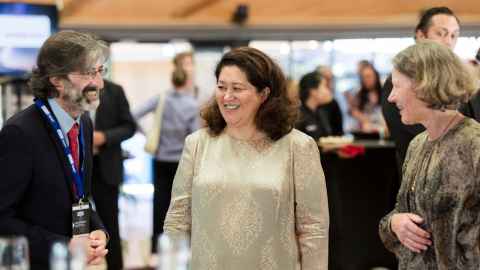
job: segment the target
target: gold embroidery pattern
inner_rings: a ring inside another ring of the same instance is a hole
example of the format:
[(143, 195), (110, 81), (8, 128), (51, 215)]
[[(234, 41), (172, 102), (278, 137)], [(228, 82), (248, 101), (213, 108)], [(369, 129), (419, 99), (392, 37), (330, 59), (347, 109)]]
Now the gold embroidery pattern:
[(240, 194), (232, 198), (232, 202), (226, 205), (221, 216), (220, 226), (221, 232), (226, 242), (231, 249), (234, 255), (239, 255), (248, 249), (258, 237), (263, 225), (263, 220), (258, 206), (255, 200), (250, 195), (245, 192), (241, 192)]
[(295, 228), (294, 219), (292, 215), (283, 215), (280, 221), (281, 231), (281, 236), (280, 240), (282, 248), (285, 250), (290, 257), (294, 257), (297, 252), (298, 252), (296, 247)]
[(272, 142), (269, 138), (264, 138), (256, 140), (238, 140), (231, 137), (228, 137), (232, 143), (232, 151), (234, 156), (240, 160), (245, 164), (245, 168), (251, 170), (255, 170), (262, 169), (258, 167), (258, 166), (262, 160), (265, 160), (271, 153), (273, 146)]
[(273, 240), (274, 239), (270, 238), (265, 245), (262, 250), (261, 253), (260, 268), (258, 269), (265, 270), (273, 270), (278, 269), (278, 267), (277, 263), (274, 258), (273, 244)]
[(267, 137), (266, 137), (254, 140), (243, 140), (231, 139), (241, 145), (247, 146), (247, 148), (252, 148), (259, 154), (263, 153), (269, 149), (273, 144), (271, 140)]
[(199, 232), (195, 229), (194, 238), (192, 241), (192, 265), (195, 265), (195, 269), (215, 270), (219, 269), (216, 255), (209, 239), (205, 232)]
[[(173, 203), (166, 219), (170, 221), (167, 231), (184, 230), (192, 231), (192, 269), (209, 270), (281, 269), (286, 270), (301, 269), (305, 270), (326, 269), (328, 238), (318, 232), (328, 231), (328, 208), (325, 200), (324, 179), (318, 163), (318, 152), (314, 152), (315, 142), (296, 130), (275, 142), (262, 144), (251, 144), (244, 142), (235, 142), (224, 134), (217, 137), (210, 137), (204, 129), (188, 138), (185, 145), (186, 152), (183, 156), (172, 198)], [(295, 212), (294, 197), (300, 202), (298, 217)], [(303, 248), (311, 249), (307, 256), (302, 256)], [(300, 266), (297, 261), (301, 254), (305, 264)], [(297, 238), (297, 228), (303, 238)], [(308, 215), (305, 210), (311, 211)]]
[(311, 149), (306, 145), (293, 145), (296, 149), (295, 157), (295, 163), (294, 161), (295, 167), (294, 169), (295, 173), (295, 183), (297, 192), (303, 192), (309, 185), (310, 179), (316, 179), (319, 177), (315, 174), (319, 170), (315, 168), (321, 165), (316, 162), (317, 161), (310, 158), (315, 154), (311, 153), (316, 149)]
[(220, 196), (225, 193), (226, 186), (228, 182), (226, 175), (219, 175), (218, 170), (210, 169), (205, 171), (205, 173), (201, 173), (197, 182), (195, 188), (198, 189), (199, 199), (200, 206), (203, 208), (207, 208), (210, 203), (214, 202)]

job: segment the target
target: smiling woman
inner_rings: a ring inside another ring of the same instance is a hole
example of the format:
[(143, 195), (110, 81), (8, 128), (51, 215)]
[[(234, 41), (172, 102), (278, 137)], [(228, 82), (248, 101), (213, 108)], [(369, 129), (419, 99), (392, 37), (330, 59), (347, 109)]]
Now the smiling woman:
[(201, 113), (208, 126), (187, 137), (183, 154), (174, 181), (171, 202), (164, 228), (166, 234), (185, 233), (191, 237), (192, 269), (228, 269), (232, 270), (255, 269), (275, 269), (296, 270), (299, 264), (303, 270), (326, 270), (328, 265), (328, 236), (329, 220), (326, 187), (318, 149), (313, 139), (293, 128), (297, 110), (287, 97), (286, 80), (280, 69), (267, 55), (256, 49), (243, 47), (233, 50), (223, 56), (216, 69), (217, 85), (215, 97)]
[[(250, 128), (254, 127), (265, 134), (272, 140), (277, 140), (291, 130), (297, 117), (297, 104), (292, 102), (287, 96), (286, 81), (285, 77), (278, 65), (262, 52), (253, 48), (244, 47), (232, 51), (223, 56), (216, 68), (215, 73), (217, 80), (217, 88), (215, 98), (201, 113), (206, 122), (212, 135), (219, 135), (227, 125), (227, 121), (239, 121), (233, 116), (242, 114), (227, 113), (227, 108), (234, 109), (238, 106), (237, 110), (250, 115), (242, 117), (243, 121), (251, 123)], [(249, 135), (254, 135), (251, 129), (249, 134), (245, 134), (246, 138), (250, 138)], [(229, 95), (228, 88), (231, 91)]]
[(229, 130), (246, 128), (251, 127), (255, 127), (255, 116), (260, 106), (267, 98), (270, 92), (269, 88), (263, 88), (260, 92), (248, 82), (245, 74), (236, 66), (226, 66), (221, 71), (219, 76), (217, 90), (215, 94), (217, 104)]
[(396, 208), (380, 221), (380, 235), (386, 247), (395, 254), (399, 260), (399, 269), (479, 269), (480, 265), (479, 241), (480, 237), (480, 219), (478, 213), (480, 205), (480, 124), (473, 120), (465, 118), (455, 110), (464, 101), (477, 89), (471, 75), (460, 59), (447, 47), (432, 41), (420, 41), (415, 45), (409, 47), (398, 54), (393, 60), (394, 70), (392, 76), (393, 88), (388, 100), (398, 106), (403, 124), (421, 124), (427, 129), (415, 137), (409, 145), (403, 169), (402, 185), (398, 194)]

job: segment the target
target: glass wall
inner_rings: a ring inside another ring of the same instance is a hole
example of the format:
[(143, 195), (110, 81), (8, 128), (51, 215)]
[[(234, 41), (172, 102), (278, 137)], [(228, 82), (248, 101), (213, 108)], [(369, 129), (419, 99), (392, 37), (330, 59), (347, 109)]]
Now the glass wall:
[[(265, 52), (277, 61), (288, 77), (296, 81), (304, 74), (312, 71), (321, 65), (331, 67), (335, 78), (335, 94), (344, 114), (348, 126), (347, 107), (344, 96), (347, 91), (355, 92), (359, 86), (357, 67), (359, 61), (366, 60), (374, 64), (381, 76), (383, 81), (391, 71), (392, 67), (391, 60), (395, 54), (410, 45), (414, 44), (414, 39), (409, 37), (403, 38), (345, 39), (340, 39), (321, 41), (314, 40), (300, 41), (281, 40), (277, 41), (264, 41), (258, 40), (252, 41), (248, 44)], [(171, 61), (174, 55), (179, 52), (192, 49), (194, 45), (183, 41), (176, 41), (167, 43), (134, 43), (128, 42), (116, 43), (112, 44), (112, 79), (123, 85), (128, 97), (133, 111), (144, 102), (155, 95), (160, 91), (164, 91), (170, 88), (170, 74), (173, 68)], [(196, 83), (199, 88), (199, 102), (203, 104), (212, 97), (215, 86), (214, 70), (223, 53), (229, 50), (229, 46), (220, 46), (201, 47), (195, 48), (195, 77)], [(143, 152), (144, 138), (142, 134), (138, 134), (124, 145), (140, 159), (133, 159), (126, 162), (126, 172), (127, 182), (139, 183), (149, 183), (151, 178), (150, 171), (150, 163), (144, 161), (149, 160)], [(458, 41), (455, 51), (460, 57), (466, 60), (473, 59), (480, 45), (480, 37), (461, 37)], [(151, 116), (139, 121), (145, 131), (151, 126)], [(151, 192), (151, 186), (147, 189)]]

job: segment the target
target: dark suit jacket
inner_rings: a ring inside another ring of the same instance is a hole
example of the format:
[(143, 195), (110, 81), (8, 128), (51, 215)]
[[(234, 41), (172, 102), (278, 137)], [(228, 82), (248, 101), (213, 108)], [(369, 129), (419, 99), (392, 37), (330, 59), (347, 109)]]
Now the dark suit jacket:
[(475, 119), (475, 120), (480, 122), (480, 92), (477, 92), (469, 101), (461, 106), (459, 110), (462, 114), (468, 117)]
[[(10, 118), (0, 132), (0, 235), (25, 235), (29, 242), (31, 262), (31, 269), (48, 269), (48, 263), (50, 248), (53, 241), (69, 241), (72, 235), (72, 213), (71, 208), (74, 201), (73, 192), (71, 188), (72, 175), (61, 145), (56, 136), (53, 129), (34, 104)], [(84, 183), (86, 195), (90, 194), (92, 167), (92, 125), (88, 115), (82, 115), (81, 122), (84, 134), (85, 152), (84, 156), (85, 168)], [(91, 230), (104, 229), (101, 221), (96, 212), (92, 212), (91, 219)]]
[(102, 179), (108, 184), (117, 186), (122, 182), (123, 176), (123, 170), (122, 153), (120, 145), (122, 141), (127, 139), (134, 135), (136, 128), (136, 124), (130, 112), (129, 105), (121, 86), (109, 81), (104, 80), (105, 86), (100, 95), (100, 103), (95, 116), (95, 130), (104, 132), (106, 136), (106, 144), (99, 149), (98, 157)]
[(401, 122), (401, 117), (398, 108), (387, 100), (393, 88), (391, 74), (385, 82), (383, 87), (381, 100), (383, 116), (384, 116), (387, 126), (390, 132), (391, 136), (394, 140), (396, 145), (397, 159), (397, 165), (401, 173), (401, 171), (408, 147), (410, 142), (414, 137), (420, 133), (425, 130), (423, 126), (418, 124), (416, 125), (406, 125)]

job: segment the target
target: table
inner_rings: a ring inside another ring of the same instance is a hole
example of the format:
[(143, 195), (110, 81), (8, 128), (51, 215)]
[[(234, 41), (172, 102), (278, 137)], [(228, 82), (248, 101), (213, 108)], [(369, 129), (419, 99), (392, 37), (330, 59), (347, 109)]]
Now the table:
[(393, 209), (399, 187), (399, 175), (396, 164), (395, 146), (391, 141), (354, 141), (353, 145), (361, 145), (365, 147), (365, 154), (347, 159), (341, 158), (334, 152), (321, 153), (321, 161), (325, 173), (329, 203), (330, 220), (329, 269), (336, 270), (351, 270), (370, 269), (374, 267), (385, 267), (391, 269), (396, 269), (397, 263), (394, 255), (385, 249), (378, 235), (378, 224), (380, 219)]

